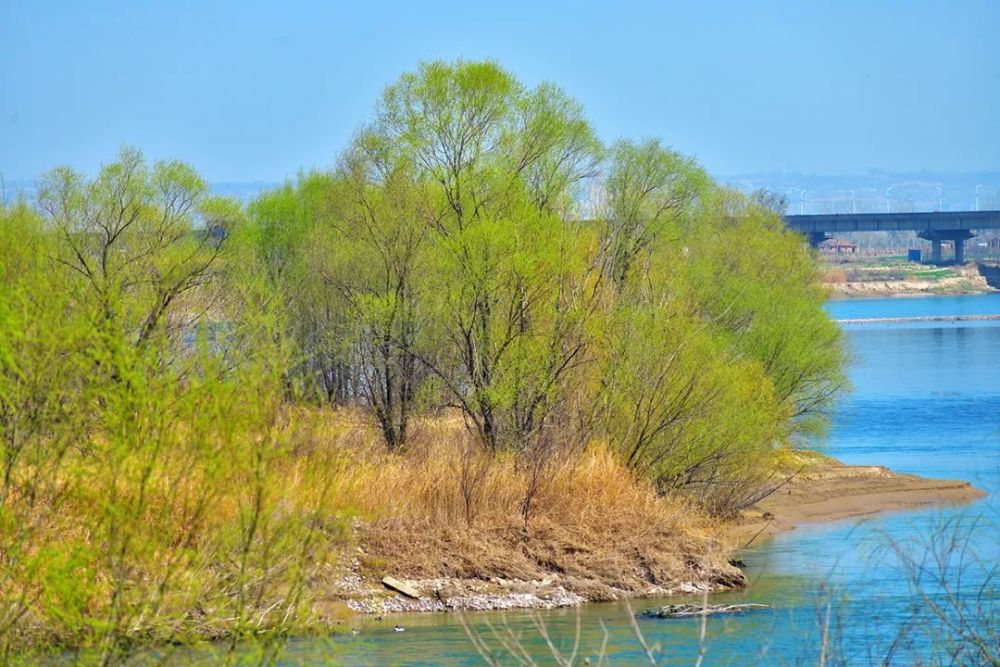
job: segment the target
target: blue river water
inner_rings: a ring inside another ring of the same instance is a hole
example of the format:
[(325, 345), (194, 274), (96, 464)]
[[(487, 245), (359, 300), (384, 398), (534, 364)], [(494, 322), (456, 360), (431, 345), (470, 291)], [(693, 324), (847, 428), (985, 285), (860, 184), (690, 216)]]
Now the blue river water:
[[(912, 510), (801, 528), (746, 550), (742, 557), (752, 584), (747, 591), (712, 596), (711, 602), (760, 602), (772, 608), (733, 617), (710, 619), (700, 640), (700, 620), (638, 620), (641, 633), (666, 664), (695, 664), (701, 654), (703, 665), (948, 664), (949, 637), (996, 632), (1000, 603), (996, 571), (1000, 558), (997, 500), (1000, 475), (1000, 322), (932, 322), (916, 324), (866, 324), (847, 327), (854, 355), (850, 375), (855, 390), (838, 405), (829, 434), (814, 445), (847, 463), (880, 465), (925, 476), (967, 480), (990, 495), (970, 505)], [(402, 616), (363, 624), (360, 634), (326, 640), (308, 639), (291, 641), (278, 664), (415, 665), (485, 665), (456, 614)], [(628, 622), (623, 604), (609, 603), (533, 614), (520, 612), (468, 615), (467, 626), (503, 664), (522, 664), (501, 647), (515, 637), (538, 664), (556, 664), (537, 624), (540, 619), (556, 648), (568, 655), (579, 636), (579, 656), (604, 653), (613, 665), (646, 665), (650, 663)], [(834, 319), (1000, 313), (1000, 296), (984, 296), (836, 301), (827, 306)], [(982, 664), (974, 654), (963, 652), (956, 664)], [(637, 610), (667, 601), (637, 601)], [(395, 622), (406, 626), (406, 633), (393, 632)]]

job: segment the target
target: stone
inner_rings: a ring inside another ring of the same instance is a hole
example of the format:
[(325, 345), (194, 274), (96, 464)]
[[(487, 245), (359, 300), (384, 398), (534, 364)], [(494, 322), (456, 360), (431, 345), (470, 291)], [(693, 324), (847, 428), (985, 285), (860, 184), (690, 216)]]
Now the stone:
[(421, 599), (422, 596), (418, 590), (406, 583), (400, 580), (390, 576), (384, 576), (381, 583), (388, 588), (397, 592), (407, 597), (414, 599)]
[(705, 606), (693, 604), (678, 604), (646, 609), (641, 616), (653, 618), (675, 618), (698, 617), (702, 616), (740, 613), (757, 609), (769, 608), (769, 605), (750, 603), (743, 604), (719, 605), (711, 605)]

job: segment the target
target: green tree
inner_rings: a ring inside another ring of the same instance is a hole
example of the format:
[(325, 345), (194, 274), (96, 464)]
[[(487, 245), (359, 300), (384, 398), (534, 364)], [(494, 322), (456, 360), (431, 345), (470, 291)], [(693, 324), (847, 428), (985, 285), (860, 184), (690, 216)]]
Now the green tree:
[[(288, 442), (279, 426), (285, 396), (281, 377), (290, 357), (273, 293), (259, 265), (227, 262), (228, 235), (211, 233), (217, 225), (232, 225), (240, 213), (237, 203), (207, 197), (196, 174), (171, 162), (149, 169), (129, 151), (90, 182), (64, 169), (52, 173), (42, 194), (43, 216), (24, 205), (0, 209), (0, 459), (3, 463), (0, 508), (0, 651), (4, 661), (27, 642), (50, 641), (93, 648), (80, 659), (85, 665), (126, 663), (136, 640), (194, 641), (206, 622), (222, 624), (213, 631), (235, 637), (280, 635), (297, 618), (312, 567), (328, 561), (317, 539), (319, 525), (313, 509), (329, 492), (322, 479), (310, 487), (319, 497), (297, 500), (296, 512), (278, 508), (289, 500), (273, 493), (280, 464), (288, 460)], [(235, 508), (235, 525), (219, 525), (214, 510), (223, 502)], [(197, 621), (191, 611), (203, 604), (220, 611), (218, 618)]]
[(779, 215), (748, 203), (741, 194), (720, 189), (702, 205), (684, 235), (691, 260), (680, 266), (675, 278), (677, 286), (689, 295), (729, 340), (732, 348), (760, 363), (773, 384), (776, 398), (786, 407), (788, 435), (815, 433), (823, 429), (828, 412), (837, 396), (848, 386), (843, 369), (848, 355), (843, 333), (822, 309), (827, 296), (820, 280), (819, 268), (801, 238), (787, 230)]
[(787, 418), (774, 396), (772, 383), (760, 364), (728, 348), (726, 339), (715, 334), (710, 323), (700, 319), (693, 304), (662, 295), (654, 301), (620, 307), (608, 329), (600, 398), (605, 435), (631, 468), (654, 481), (662, 491), (678, 490), (695, 494), (710, 509), (724, 513), (734, 510), (759, 490), (773, 469), (774, 444), (780, 442), (782, 425)]
[(418, 359), (432, 355), (424, 340), (425, 313), (420, 279), (427, 271), (425, 250), (431, 230), (421, 215), (423, 187), (415, 181), (406, 162), (385, 162), (386, 156), (370, 138), (361, 135), (344, 158), (337, 197), (342, 204), (327, 226), (317, 267), (319, 275), (342, 298), (351, 321), (349, 343), (356, 353), (362, 398), (371, 411), (388, 446), (394, 449), (406, 445), (412, 416), (426, 370)]
[(540, 431), (568, 375), (583, 357), (584, 340), (579, 331), (580, 301), (592, 296), (568, 283), (569, 278), (587, 286), (586, 267), (578, 265), (580, 245), (562, 218), (570, 211), (573, 187), (594, 173), (601, 149), (578, 105), (549, 83), (528, 91), (507, 72), (491, 63), (426, 63), (385, 90), (366, 135), (366, 144), (385, 156), (385, 164), (405, 164), (424, 189), (418, 215), (436, 233), (431, 293), (437, 296), (433, 311), (448, 349), (436, 359), (424, 359), (443, 382), (489, 449), (525, 445)]
[[(47, 220), (60, 234), (56, 260), (74, 274), (77, 298), (96, 301), (101, 314), (98, 325), (108, 330), (127, 331), (129, 344), (144, 347), (156, 333), (168, 330), (177, 338), (212, 302), (188, 303), (185, 309), (175, 308), (178, 302), (208, 283), (217, 265), (229, 228), (240, 214), (238, 206), (209, 196), (205, 182), (191, 167), (179, 162), (156, 162), (151, 168), (138, 150), (123, 148), (116, 161), (103, 166), (96, 178), (90, 181), (67, 167), (57, 168), (42, 178), (38, 202)], [(190, 316), (171, 322), (169, 315), (183, 310)]]
[(305, 395), (327, 403), (345, 405), (358, 397), (357, 361), (353, 350), (346, 342), (352, 325), (340, 293), (322, 279), (327, 265), (322, 255), (333, 241), (328, 236), (332, 220), (341, 213), (342, 203), (336, 198), (345, 192), (332, 175), (318, 172), (302, 175), (296, 183), (289, 182), (256, 198), (248, 205), (248, 223), (235, 240), (242, 263), (264, 275), (273, 299), (282, 305), (276, 312), (283, 322), (282, 335), (294, 344), (294, 351), (284, 375), (290, 395)]

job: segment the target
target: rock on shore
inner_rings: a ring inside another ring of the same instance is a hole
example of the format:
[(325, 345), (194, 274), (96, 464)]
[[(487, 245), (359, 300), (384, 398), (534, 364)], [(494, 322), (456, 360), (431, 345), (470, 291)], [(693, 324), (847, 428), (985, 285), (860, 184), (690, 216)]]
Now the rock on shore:
[[(346, 607), (357, 613), (378, 615), (392, 613), (504, 610), (517, 609), (546, 609), (573, 606), (595, 599), (577, 592), (582, 582), (553, 575), (540, 580), (519, 580), (496, 578), (485, 580), (445, 578), (400, 580), (410, 589), (418, 593), (420, 597), (406, 596), (381, 587), (360, 585), (356, 578), (352, 594), (345, 599)], [(673, 595), (705, 593), (741, 585), (744, 580), (735, 578), (730, 583), (682, 582), (670, 587), (651, 586), (642, 591), (637, 591), (606, 587), (601, 592), (600, 600), (642, 597), (667, 597)]]
[(666, 619), (671, 618), (681, 618), (736, 614), (759, 609), (768, 609), (769, 605), (750, 603), (742, 604), (716, 605), (703, 605), (687, 604), (667, 605), (646, 610), (641, 614), (646, 617)]

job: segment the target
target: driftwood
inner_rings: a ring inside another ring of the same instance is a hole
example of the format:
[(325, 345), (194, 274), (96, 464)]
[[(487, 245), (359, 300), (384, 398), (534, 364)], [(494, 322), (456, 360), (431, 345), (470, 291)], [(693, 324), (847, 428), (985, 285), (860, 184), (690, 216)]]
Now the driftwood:
[(712, 615), (733, 614), (759, 609), (770, 608), (767, 604), (745, 603), (743, 604), (717, 605), (678, 604), (646, 609), (642, 614), (644, 617), (657, 618), (675, 618), (696, 617)]

